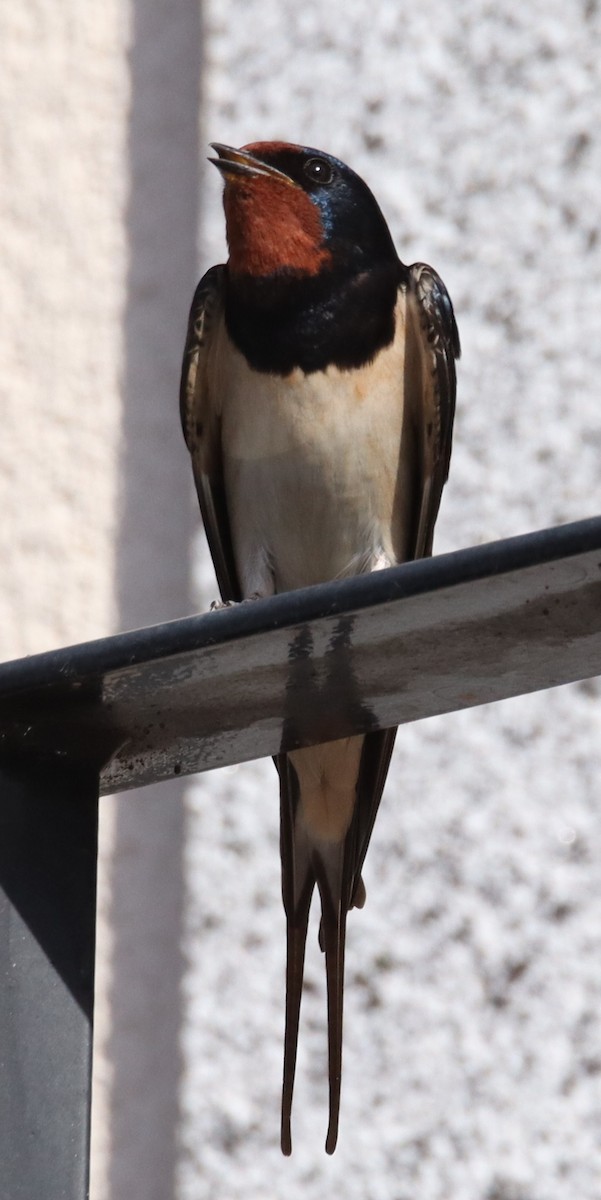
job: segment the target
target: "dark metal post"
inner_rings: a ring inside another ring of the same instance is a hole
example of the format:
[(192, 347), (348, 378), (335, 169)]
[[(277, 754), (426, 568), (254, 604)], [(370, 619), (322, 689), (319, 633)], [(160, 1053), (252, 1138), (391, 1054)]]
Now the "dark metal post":
[(0, 767), (0, 1195), (3, 1200), (84, 1200), (88, 1196), (97, 847), (98, 772), (94, 769), (31, 763)]

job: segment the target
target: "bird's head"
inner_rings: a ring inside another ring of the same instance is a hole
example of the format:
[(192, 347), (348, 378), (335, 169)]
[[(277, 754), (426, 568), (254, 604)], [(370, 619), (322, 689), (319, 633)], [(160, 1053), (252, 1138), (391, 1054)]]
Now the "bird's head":
[(224, 203), (230, 270), (234, 275), (266, 278), (284, 274), (314, 276), (331, 269), (351, 274), (360, 273), (382, 263), (397, 262), (397, 257), (388, 227), (374, 196), (361, 178), (341, 161), (319, 150), (280, 142), (257, 142), (238, 149), (217, 143), (211, 144), (218, 157), (210, 159), (225, 177)]

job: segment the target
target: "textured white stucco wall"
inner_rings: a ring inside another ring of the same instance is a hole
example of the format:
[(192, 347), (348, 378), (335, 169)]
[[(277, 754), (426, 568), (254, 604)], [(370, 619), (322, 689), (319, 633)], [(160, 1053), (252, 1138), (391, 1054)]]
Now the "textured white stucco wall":
[[(599, 512), (601, 247), (599, 237), (601, 15), (596, 0), (434, 3), (262, 0), (206, 0), (201, 54), (198, 6), (186, 0), (133, 0), (129, 7), (36, 0), (0, 11), (0, 230), (0, 382), (5, 433), (0, 446), (0, 651), (5, 658), (186, 612), (191, 490), (175, 412), (178, 360), (195, 273), (198, 211), (203, 269), (224, 256), (219, 178), (211, 167), (198, 176), (199, 138), (236, 142), (277, 137), (314, 144), (343, 157), (368, 179), (383, 207), (404, 260), (428, 260), (442, 273), (455, 302), (463, 344), (455, 451), (435, 548), (445, 550)], [(601, 899), (599, 687), (595, 682), (403, 729), (367, 864), (368, 905), (349, 922), (342, 1136), (334, 1159), (326, 1159), (325, 1008), (323, 964), (311, 934), (294, 1118), (294, 1156), (283, 1161), (278, 1146), (283, 1016), (284, 919), (280, 903), (276, 776), (267, 761), (198, 778), (185, 811), (175, 786), (105, 806), (102, 945), (93, 1200), (201, 1200), (342, 1194), (367, 1200), (597, 1200), (601, 1170)], [(195, 605), (216, 594), (204, 551), (198, 551)]]
[[(119, 467), (128, 249), (126, 228), (128, 71), (126, 53), (129, 13), (111, 0), (100, 9), (68, 1), (58, 7), (42, 0), (23, 6), (4, 5), (0, 10), (0, 243), (0, 397), (3, 436), (0, 440), (0, 655), (4, 659), (104, 635), (118, 627), (117, 540), (119, 525)], [(110, 1069), (106, 1056), (97, 1055), (98, 1119), (95, 1123), (95, 1162), (107, 1162)], [(108, 1036), (107, 991), (109, 938), (106, 920), (100, 921), (98, 1023), (100, 1046)], [(106, 888), (114, 843), (114, 811), (105, 803), (101, 823), (100, 911), (106, 912)]]
[(0, 559), (3, 565), (0, 593), (0, 654), (6, 658), (107, 633), (115, 623), (114, 551), (117, 516), (117, 452), (120, 418), (119, 385), (125, 288), (126, 241), (122, 217), (125, 199), (125, 124), (128, 84), (125, 60), (118, 50), (124, 44), (124, 11), (110, 0), (100, 13), (69, 1), (58, 8), (41, 0), (23, 6), (3, 5), (0, 14), (0, 130), (2, 250), (0, 254), (0, 397), (3, 431), (0, 443)]
[[(198, 210), (199, 10), (194, 0), (173, 6), (164, 0), (86, 6), (74, 1), (33, 0), (30, 5), (3, 5), (0, 12), (0, 386), (2, 425), (0, 444), (0, 656), (11, 658), (189, 612), (188, 579), (191, 504), (189, 470), (177, 420), (177, 388), (183, 331), (196, 268)], [(172, 1191), (177, 1110), (183, 807), (177, 788), (166, 797), (147, 788), (133, 797), (102, 801), (92, 1189), (95, 1200), (118, 1197), (164, 1200)]]

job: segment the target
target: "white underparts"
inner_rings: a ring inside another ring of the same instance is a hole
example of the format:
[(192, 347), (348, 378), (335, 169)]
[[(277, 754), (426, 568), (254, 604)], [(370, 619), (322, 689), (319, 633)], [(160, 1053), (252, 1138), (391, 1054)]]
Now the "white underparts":
[(219, 354), (220, 376), (215, 389), (221, 397), (221, 429), (224, 478), (236, 564), (243, 594), (269, 595), (333, 579), (383, 569), (400, 560), (414, 519), (412, 488), (403, 483), (403, 473), (412, 473), (411, 450), (404, 435), (404, 301), (400, 298), (395, 339), (366, 367), (344, 372), (333, 367), (305, 376), (298, 368), (285, 377), (255, 373), (231, 344)]

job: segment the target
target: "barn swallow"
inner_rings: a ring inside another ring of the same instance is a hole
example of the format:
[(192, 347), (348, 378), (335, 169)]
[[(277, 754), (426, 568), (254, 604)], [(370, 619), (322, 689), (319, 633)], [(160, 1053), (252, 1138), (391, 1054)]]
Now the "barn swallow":
[[(431, 266), (401, 263), (381, 209), (364, 181), (341, 161), (319, 150), (278, 142), (259, 142), (237, 149), (213, 142), (213, 162), (222, 173), (229, 262), (210, 269), (201, 280), (192, 303), (182, 372), (181, 416), (208, 541), (223, 601), (236, 602), (372, 571), (431, 554), (434, 526), (449, 467), (456, 392), (455, 360), (461, 353), (452, 304), (443, 282)], [(275, 759), (280, 781), (282, 888), (287, 924), (286, 1008), (281, 1139), (283, 1154), (291, 1154), (290, 1122), (308, 917), (315, 884), (321, 899), (320, 945), (325, 952), (328, 1018), (329, 1118), (326, 1152), (335, 1151), (340, 1101), (344, 957), (347, 910), (365, 903), (362, 867), (389, 766), (396, 730), (384, 730), (283, 753)]]

